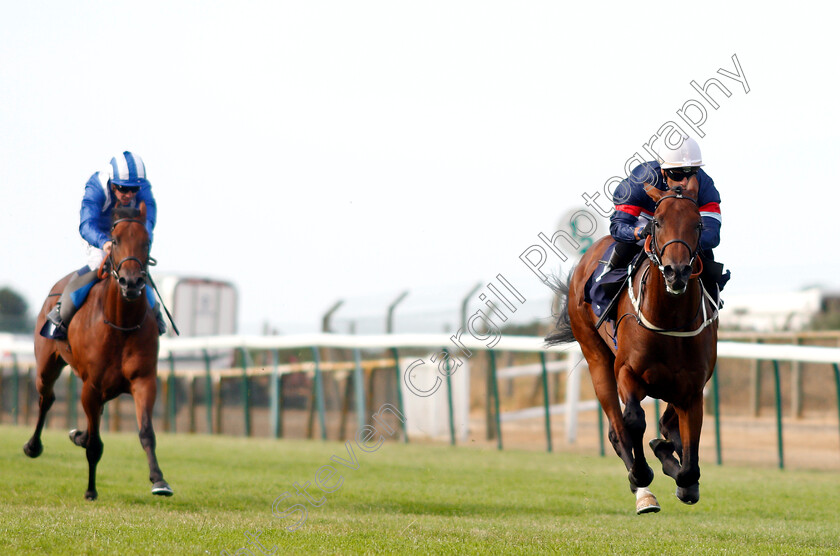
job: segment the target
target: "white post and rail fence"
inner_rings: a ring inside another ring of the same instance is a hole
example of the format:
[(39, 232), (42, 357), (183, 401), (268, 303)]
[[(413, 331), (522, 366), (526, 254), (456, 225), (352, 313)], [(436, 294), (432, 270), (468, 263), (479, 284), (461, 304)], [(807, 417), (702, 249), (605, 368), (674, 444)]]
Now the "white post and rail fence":
[[(176, 379), (187, 380), (190, 432), (197, 430), (196, 392), (204, 386), (207, 432), (221, 431), (221, 381), (234, 377), (243, 380), (241, 399), (244, 435), (252, 435), (250, 381), (255, 377), (268, 377), (268, 404), (271, 436), (283, 437), (283, 376), (295, 373), (307, 373), (312, 379), (308, 436), (314, 437), (313, 419), (317, 416), (321, 439), (327, 439), (324, 373), (338, 373), (346, 381), (339, 436), (344, 437), (351, 399), (359, 427), (366, 425), (373, 391), (370, 381), (365, 393), (365, 375), (377, 369), (395, 373), (395, 408), (407, 418), (402, 425), (402, 439), (407, 442), (413, 434), (448, 435), (451, 445), (466, 437), (469, 408), (469, 359), (477, 352), (485, 352), (488, 365), (487, 400), (488, 433), (492, 427), (499, 450), (503, 447), (502, 424), (524, 419), (543, 418), (547, 450), (552, 451), (551, 415), (565, 414), (566, 440), (575, 441), (579, 412), (598, 411), (600, 452), (604, 453), (603, 414), (596, 400), (580, 400), (580, 383), (586, 365), (576, 344), (545, 349), (542, 338), (511, 336), (481, 341), (471, 337), (458, 338), (434, 334), (395, 334), (364, 336), (329, 334), (280, 336), (223, 336), (174, 339), (162, 338), (159, 354), (163, 429), (175, 432), (177, 401), (175, 394)], [(834, 371), (839, 428), (840, 424), (840, 348), (719, 341), (717, 358), (772, 362), (775, 396), (778, 467), (784, 467), (784, 453), (779, 362), (826, 364)], [(6, 414), (17, 424), (22, 404), (27, 415), (31, 411), (28, 400), (21, 404), (20, 390), (30, 388), (35, 374), (32, 342), (0, 338), (0, 351), (4, 389), (11, 389), (11, 393), (0, 396), (8, 407), (0, 408), (0, 417)], [(539, 406), (502, 413), (499, 409), (499, 381), (524, 376), (541, 377), (543, 401)], [(720, 436), (719, 387), (716, 372), (706, 394), (712, 398), (718, 464), (722, 461)], [(496, 360), (501, 353), (537, 354), (539, 363), (499, 368)], [(566, 373), (565, 404), (550, 404), (549, 375)], [(312, 360), (281, 363), (280, 353), (295, 350), (309, 354)], [(216, 369), (219, 353), (239, 362), (235, 368)], [(78, 400), (77, 378), (67, 379), (67, 400)], [(342, 361), (326, 361), (322, 354), (339, 349), (345, 354)], [(67, 403), (67, 423), (76, 423), (76, 403)], [(547, 361), (547, 354), (565, 353), (564, 359)], [(254, 354), (260, 354), (261, 365), (254, 364)]]

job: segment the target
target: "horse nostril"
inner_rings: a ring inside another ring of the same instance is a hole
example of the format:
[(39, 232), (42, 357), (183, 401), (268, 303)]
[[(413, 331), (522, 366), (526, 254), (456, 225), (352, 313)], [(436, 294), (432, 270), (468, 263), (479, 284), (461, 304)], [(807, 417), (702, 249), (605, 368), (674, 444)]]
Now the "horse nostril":
[(121, 287), (125, 287), (127, 283), (126, 279), (124, 277), (120, 277), (118, 280), (118, 282)]
[(663, 275), (666, 279), (670, 279), (669, 280), (674, 278), (676, 274), (672, 266), (670, 265), (666, 265), (663, 269)]
[(687, 282), (690, 278), (692, 273), (692, 269), (690, 265), (686, 265), (681, 268), (680, 273), (680, 278), (685, 282)]

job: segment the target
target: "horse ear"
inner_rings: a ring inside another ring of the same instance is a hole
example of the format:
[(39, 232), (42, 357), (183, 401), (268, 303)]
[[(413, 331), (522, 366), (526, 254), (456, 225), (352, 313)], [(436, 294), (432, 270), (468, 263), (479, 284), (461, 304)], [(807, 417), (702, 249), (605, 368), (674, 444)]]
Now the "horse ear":
[(146, 209), (146, 205), (145, 201), (141, 201), (139, 205), (139, 207), (141, 218), (144, 222), (146, 219), (146, 213), (147, 215)]
[(645, 191), (650, 198), (657, 204), (662, 196), (663, 192), (649, 184), (648, 182), (644, 182)]
[(687, 184), (684, 190), (687, 196), (697, 199), (699, 195), (699, 183), (697, 179), (696, 175), (692, 175), (689, 179)]

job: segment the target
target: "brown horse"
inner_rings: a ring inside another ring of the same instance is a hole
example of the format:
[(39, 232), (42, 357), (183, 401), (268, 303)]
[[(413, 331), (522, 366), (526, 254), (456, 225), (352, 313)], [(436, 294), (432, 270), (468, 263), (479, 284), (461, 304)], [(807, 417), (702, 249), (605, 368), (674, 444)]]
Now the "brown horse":
[(89, 480), (85, 499), (96, 500), (95, 471), (103, 451), (103, 444), (100, 437), (100, 420), (105, 403), (123, 393), (130, 393), (134, 398), (141, 445), (147, 454), (153, 494), (170, 496), (174, 493), (163, 478), (155, 453), (156, 440), (152, 424), (152, 414), (155, 401), (159, 342), (157, 324), (144, 294), (149, 256), (150, 242), (146, 227), (146, 207), (142, 202), (139, 209), (116, 208), (111, 231), (113, 247), (100, 272), (101, 280), (92, 287), (86, 300), (69, 323), (66, 340), (47, 339), (39, 334), (49, 312), (72, 275), (68, 275), (54, 285), (38, 316), (35, 331), (35, 352), (37, 367), (37, 387), (40, 397), (38, 421), (33, 435), (23, 448), (27, 456), (34, 458), (42, 454), (41, 434), (47, 412), (55, 399), (53, 387), (64, 366), (69, 364), (83, 382), (81, 399), (88, 423), (87, 431), (72, 430), (69, 437), (73, 443), (85, 449), (89, 467)]
[[(597, 318), (584, 299), (584, 287), (611, 242), (611, 237), (603, 237), (588, 250), (566, 284), (558, 284), (559, 293), (567, 295), (565, 305), (561, 310), (556, 332), (545, 338), (549, 345), (577, 340), (588, 363), (595, 392), (610, 422), (609, 440), (628, 470), (631, 489), (637, 496), (637, 513), (659, 511), (659, 504), (648, 488), (654, 476), (644, 456), (645, 415), (640, 403), (648, 395), (668, 403), (659, 423), (664, 440), (653, 439), (649, 445), (662, 463), (663, 472), (676, 480), (678, 498), (688, 505), (699, 501), (699, 481), (698, 449), (703, 417), (703, 387), (712, 376), (717, 356), (717, 304), (705, 291), (699, 277), (703, 265), (698, 255), (702, 223), (697, 204), (697, 181), (693, 176), (685, 189), (673, 185), (667, 192), (648, 186), (647, 193), (656, 203), (652, 231), (645, 244), (646, 257), (618, 301), (618, 319), (596, 329)], [(625, 406), (622, 414), (619, 398)]]

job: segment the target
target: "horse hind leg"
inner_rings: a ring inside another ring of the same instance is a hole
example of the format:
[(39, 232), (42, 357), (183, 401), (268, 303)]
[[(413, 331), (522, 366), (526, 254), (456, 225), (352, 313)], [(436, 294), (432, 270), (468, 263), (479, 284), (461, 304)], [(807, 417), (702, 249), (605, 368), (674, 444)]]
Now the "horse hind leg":
[(39, 396), (39, 414), (35, 430), (32, 436), (23, 447), (24, 453), (31, 458), (37, 458), (43, 451), (43, 445), (41, 439), (42, 431), (46, 421), (46, 416), (55, 400), (54, 385), (66, 363), (52, 353), (50, 356), (37, 364), (37, 380), (36, 385)]
[[(702, 426), (702, 400), (692, 405), (688, 410), (678, 410), (669, 405), (664, 414), (660, 423), (663, 434), (667, 440), (654, 440), (649, 444), (662, 463), (663, 472), (674, 479), (677, 485), (676, 496), (683, 502), (690, 505), (699, 501), (699, 473), (698, 454), (700, 430)], [(680, 456), (679, 462), (674, 455), (675, 452)], [(683, 443), (683, 437), (688, 441)]]
[(152, 413), (156, 395), (156, 380), (153, 376), (144, 380), (137, 380), (131, 384), (131, 391), (134, 399), (139, 432), (140, 443), (147, 455), (150, 472), (150, 481), (152, 485), (152, 495), (172, 496), (174, 492), (165, 480), (156, 457), (156, 439), (152, 422)]
[(681, 455), (682, 449), (682, 444), (679, 429), (679, 418), (673, 406), (669, 403), (660, 420), (660, 429), (664, 439), (654, 439), (650, 441), (650, 446), (657, 458), (661, 461), (663, 473), (675, 480), (680, 469), (680, 463), (674, 455), (676, 453)]

